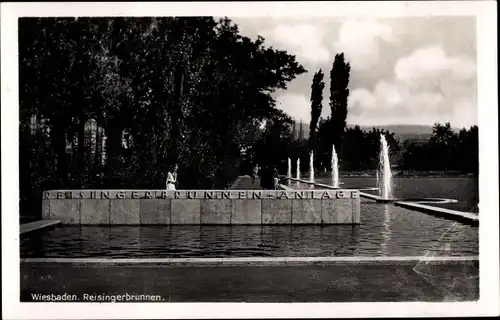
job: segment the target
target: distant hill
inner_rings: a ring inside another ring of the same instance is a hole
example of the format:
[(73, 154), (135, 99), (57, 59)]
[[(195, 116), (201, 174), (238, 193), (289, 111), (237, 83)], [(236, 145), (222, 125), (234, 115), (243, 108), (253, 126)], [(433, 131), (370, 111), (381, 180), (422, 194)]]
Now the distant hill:
[[(410, 140), (419, 141), (428, 140), (432, 133), (432, 126), (418, 125), (395, 125), (373, 126), (361, 125), (359, 126), (363, 131), (368, 131), (375, 127), (376, 128), (391, 131), (389, 132), (394, 132), (396, 137), (402, 142), (406, 140)], [(308, 139), (309, 135), (309, 123), (302, 123), (302, 127), (304, 139)], [(294, 136), (298, 139), (300, 128), (300, 121), (295, 121), (295, 129)], [(352, 128), (356, 125), (347, 125), (348, 128)]]
[[(359, 126), (363, 130), (371, 130), (373, 127), (393, 132), (397, 135), (428, 135), (432, 134), (432, 126), (416, 125), (385, 125), (383, 126)], [(356, 125), (347, 125), (348, 129), (353, 127)]]
[[(427, 140), (431, 137), (432, 133), (432, 125), (376, 125), (372, 126), (366, 125), (359, 125), (360, 129), (364, 131), (368, 131), (375, 128), (386, 130), (395, 134), (402, 144), (405, 140), (409, 140), (417, 142), (423, 142)], [(302, 128), (304, 140), (309, 138), (309, 123), (302, 122)], [(295, 121), (295, 129), (294, 136), (296, 139), (299, 137), (300, 127), (300, 121)], [(357, 125), (349, 124), (348, 123), (347, 128), (352, 128)], [(454, 131), (458, 132), (461, 128), (453, 128)]]
[[(402, 142), (406, 140), (419, 141), (423, 141), (427, 140), (431, 137), (432, 133), (432, 126), (418, 125), (386, 125), (384, 126), (359, 126), (363, 130), (371, 130), (373, 127), (391, 132), (393, 132), (398, 139)], [(348, 125), (347, 128), (352, 128), (356, 125)]]

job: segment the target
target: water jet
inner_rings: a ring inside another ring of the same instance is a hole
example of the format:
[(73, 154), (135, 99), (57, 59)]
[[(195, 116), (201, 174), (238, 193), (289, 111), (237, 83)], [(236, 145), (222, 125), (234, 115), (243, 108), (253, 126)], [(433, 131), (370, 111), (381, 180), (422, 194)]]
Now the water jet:
[(393, 183), (392, 178), (392, 174), (390, 165), (389, 152), (389, 147), (385, 137), (382, 133), (380, 136), (381, 146), (379, 160), (379, 167), (377, 177), (377, 186), (380, 190), (381, 202), (389, 202), (393, 198), (392, 189), (392, 185)]
[(331, 162), (332, 172), (331, 170), (332, 176), (332, 186), (335, 188), (339, 188), (339, 181), (338, 162), (338, 157), (335, 149), (335, 145), (332, 145), (332, 155)]
[(290, 178), (292, 177), (291, 159), (289, 158), (288, 157), (287, 170), (287, 177)]

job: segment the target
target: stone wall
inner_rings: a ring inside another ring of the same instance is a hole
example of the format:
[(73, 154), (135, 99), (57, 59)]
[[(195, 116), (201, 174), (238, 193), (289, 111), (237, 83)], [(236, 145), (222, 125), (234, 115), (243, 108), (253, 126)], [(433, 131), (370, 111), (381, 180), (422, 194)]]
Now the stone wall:
[(217, 190), (184, 190), (176, 191), (154, 190), (56, 190), (43, 192), (43, 220), (60, 220), (62, 224), (109, 225), (149, 225), (218, 224), (227, 225), (250, 224), (256, 225), (271, 224), (360, 224), (360, 199), (358, 190), (343, 190)]

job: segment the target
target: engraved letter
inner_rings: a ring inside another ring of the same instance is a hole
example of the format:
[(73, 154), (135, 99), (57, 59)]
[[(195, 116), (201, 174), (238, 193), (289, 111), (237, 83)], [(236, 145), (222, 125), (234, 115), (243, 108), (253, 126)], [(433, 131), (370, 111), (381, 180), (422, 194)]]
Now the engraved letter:
[(346, 198), (348, 197), (345, 191), (338, 191), (337, 194), (337, 198)]
[(150, 199), (152, 199), (152, 192), (150, 191), (146, 191), (145, 194), (145, 198)]
[(325, 191), (322, 196), (322, 199), (327, 199), (325, 198), (331, 199), (331, 196), (329, 192), (327, 191)]
[(124, 199), (125, 197), (125, 192), (123, 191), (119, 191), (117, 194), (117, 198), (120, 199)]
[(205, 199), (213, 199), (214, 197), (214, 196), (213, 192), (211, 192), (205, 191)]
[(47, 191), (43, 193), (43, 199), (49, 199), (50, 197), (50, 192)]
[(135, 191), (132, 191), (132, 199), (138, 199), (139, 198), (139, 194)]
[(295, 194), (295, 198), (297, 199), (301, 198), (299, 199), (303, 199), (304, 197), (304, 193), (302, 191), (298, 192), (300, 191), (296, 191)]
[(247, 193), (246, 191), (239, 191), (238, 194), (238, 198), (241, 199), (246, 199)]
[(253, 199), (262, 199), (262, 192), (260, 191), (257, 191), (253, 192)]
[(221, 197), (222, 199), (227, 198), (225, 199), (230, 199), (230, 192), (224, 191), (222, 193), (222, 197)]
[(108, 199), (110, 198), (109, 193), (109, 191), (101, 191), (101, 199), (107, 198)]
[(57, 199), (63, 199), (63, 192), (59, 192), (61, 191), (57, 192)]
[(281, 192), (278, 198), (278, 199), (282, 199), (284, 196), (286, 199), (290, 199), (290, 198), (287, 192)]
[(355, 190), (357, 191), (353, 191), (351, 194), (351, 197), (354, 198), (359, 198), (360, 196), (360, 195), (359, 191)]

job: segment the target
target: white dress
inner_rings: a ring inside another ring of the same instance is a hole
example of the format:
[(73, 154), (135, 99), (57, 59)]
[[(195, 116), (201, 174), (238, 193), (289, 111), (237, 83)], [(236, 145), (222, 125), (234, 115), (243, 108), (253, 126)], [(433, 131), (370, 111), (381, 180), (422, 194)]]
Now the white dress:
[(167, 176), (166, 189), (167, 190), (176, 190), (176, 188), (175, 186), (177, 174), (175, 173), (168, 172)]

